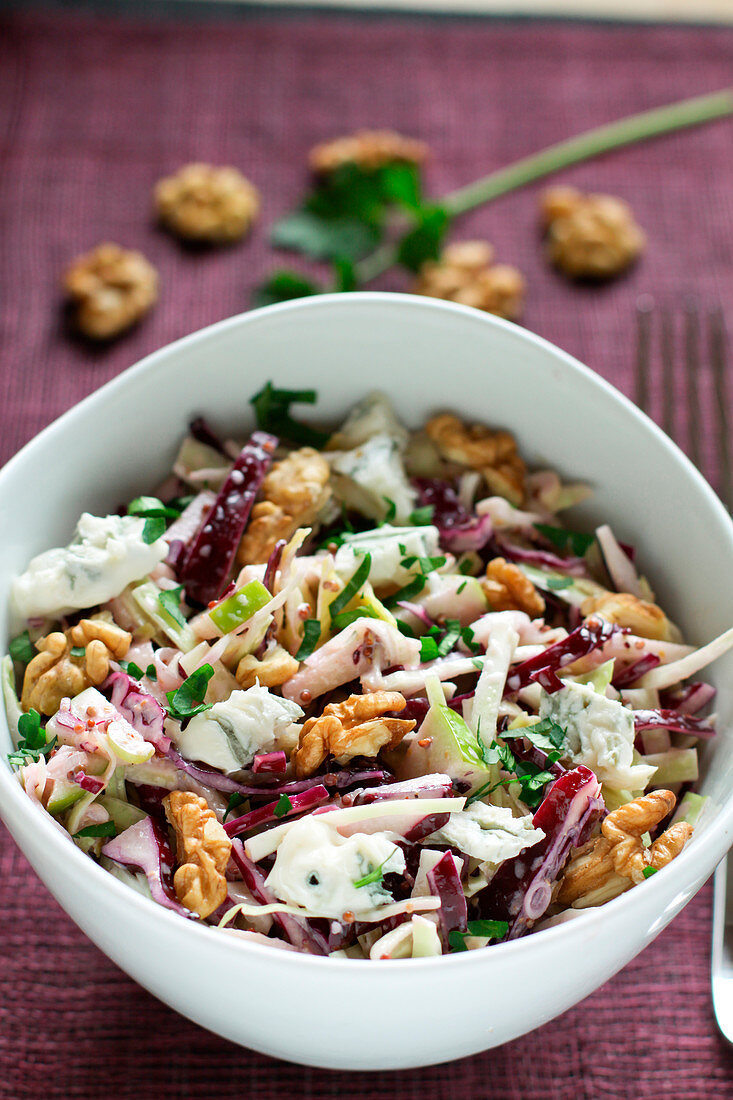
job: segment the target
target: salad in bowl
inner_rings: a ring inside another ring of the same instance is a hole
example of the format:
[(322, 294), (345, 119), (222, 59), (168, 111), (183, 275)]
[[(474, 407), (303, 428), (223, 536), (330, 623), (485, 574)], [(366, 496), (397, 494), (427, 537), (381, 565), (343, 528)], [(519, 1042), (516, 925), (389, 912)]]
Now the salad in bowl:
[(700, 740), (714, 737), (713, 688), (695, 676), (733, 645), (733, 628), (700, 648), (687, 645), (636, 566), (634, 548), (620, 543), (607, 524), (585, 533), (566, 521), (563, 513), (591, 493), (586, 484), (564, 484), (553, 470), (528, 470), (511, 433), (438, 411), (417, 432), (406, 429), (383, 393), (369, 394), (330, 432), (300, 422), (294, 405), (315, 402), (315, 392), (282, 390), (269, 383), (251, 399), (258, 427), (245, 439), (224, 439), (201, 417), (191, 422), (168, 479), (105, 516), (82, 514), (70, 545), (37, 555), (12, 585), (13, 641), (3, 663), (3, 693), (16, 747), (9, 758), (28, 797), (110, 874), (186, 919), (283, 950), (367, 960), (434, 956), (479, 949), (582, 915), (663, 872), (689, 840), (705, 801), (694, 792)]

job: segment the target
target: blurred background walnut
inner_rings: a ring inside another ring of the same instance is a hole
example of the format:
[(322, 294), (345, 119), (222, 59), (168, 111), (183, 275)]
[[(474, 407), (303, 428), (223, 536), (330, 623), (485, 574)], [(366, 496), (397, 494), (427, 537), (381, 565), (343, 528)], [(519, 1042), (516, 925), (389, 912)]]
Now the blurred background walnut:
[(601, 194), (584, 194), (570, 187), (557, 187), (545, 192), (540, 202), (546, 231), (546, 253), (551, 262), (566, 274), (575, 278), (585, 277), (599, 279), (612, 278), (625, 270), (638, 258), (646, 244), (645, 235), (634, 219), (631, 209), (627, 203), (613, 196)]
[(228, 243), (239, 239), (246, 234), (259, 212), (260, 198), (257, 189), (235, 167), (216, 167), (201, 163), (193, 163), (183, 167), (174, 174), (159, 181), (154, 192), (155, 208), (161, 223), (175, 235), (188, 240), (211, 243)]
[(321, 175), (327, 174), (348, 163), (353, 163), (364, 169), (375, 170), (391, 163), (410, 163), (418, 165), (425, 161), (429, 153), (428, 146), (421, 141), (405, 137), (392, 130), (361, 130), (356, 133), (318, 144), (309, 151), (309, 166), (314, 173)]
[(523, 309), (526, 285), (520, 270), (508, 265), (493, 263), (494, 249), (489, 243), (481, 241), (466, 241), (452, 244), (444, 249), (438, 261), (428, 261), (421, 266), (417, 280), (411, 289), (413, 293), (436, 297), (471, 306), (510, 320), (517, 320)]
[(96, 339), (109, 339), (118, 335), (132, 326), (145, 315), (158, 298), (158, 272), (140, 252), (125, 249), (113, 243), (102, 243), (92, 250), (77, 257), (65, 272), (62, 282), (63, 288), (74, 305), (74, 321), (77, 328), (88, 337)]

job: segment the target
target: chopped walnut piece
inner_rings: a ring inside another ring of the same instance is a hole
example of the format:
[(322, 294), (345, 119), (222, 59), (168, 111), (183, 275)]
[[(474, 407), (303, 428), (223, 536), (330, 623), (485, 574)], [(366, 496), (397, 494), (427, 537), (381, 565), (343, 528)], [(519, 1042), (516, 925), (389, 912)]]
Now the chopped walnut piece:
[(583, 194), (572, 188), (562, 187), (548, 190), (542, 198), (541, 203), (546, 230), (546, 251), (551, 262), (571, 277), (611, 278), (627, 269), (642, 252), (646, 243), (645, 235), (635, 221), (631, 209), (626, 202), (613, 196), (601, 194)]
[[(23, 710), (36, 709), (39, 713), (50, 716), (57, 712), (63, 698), (75, 696), (90, 686), (97, 686), (105, 680), (109, 672), (110, 659), (124, 657), (131, 643), (131, 635), (105, 619), (85, 619), (65, 633), (54, 632), (38, 640), (35, 647), (40, 651), (29, 663), (25, 671), (21, 702)], [(76, 658), (70, 654), (73, 646), (85, 647), (84, 655)]]
[(309, 153), (309, 168), (318, 175), (325, 175), (346, 164), (353, 163), (366, 170), (375, 170), (393, 163), (421, 164), (427, 157), (429, 152), (427, 145), (421, 141), (405, 137), (394, 131), (386, 130), (360, 130), (355, 133), (316, 145)]
[(645, 868), (661, 869), (677, 856), (692, 835), (692, 826), (683, 821), (671, 826), (646, 849), (641, 842), (642, 835), (656, 826), (674, 809), (676, 798), (671, 791), (660, 789), (639, 797), (607, 815), (601, 826), (601, 834), (568, 864), (556, 900), (561, 905), (579, 904), (606, 888), (607, 899), (643, 881)]
[(405, 720), (384, 716), (391, 712), (401, 712), (407, 704), (401, 693), (382, 691), (364, 695), (352, 695), (342, 703), (327, 705), (320, 717), (309, 719), (301, 729), (298, 747), (292, 757), (298, 777), (303, 778), (313, 774), (330, 754), (342, 766), (357, 756), (376, 757), (382, 748), (394, 749), (416, 725), (415, 720)]
[(510, 320), (516, 320), (521, 315), (525, 292), (525, 280), (517, 269), (509, 265), (493, 263), (494, 250), (489, 243), (481, 241), (457, 242), (445, 248), (437, 261), (427, 261), (421, 266), (417, 280), (411, 289), (413, 293), (449, 300), (476, 308)]
[(515, 564), (509, 563), (502, 557), (491, 559), (486, 568), (486, 579), (481, 585), (493, 611), (517, 610), (525, 612), (533, 619), (542, 615), (545, 609), (545, 601), (529, 579)]
[(608, 621), (623, 627), (628, 627), (634, 634), (645, 638), (663, 641), (678, 641), (680, 636), (678, 628), (671, 622), (657, 605), (640, 599), (632, 594), (608, 592), (596, 597), (590, 597), (581, 604), (581, 613), (584, 617), (596, 613)]
[(449, 461), (478, 470), (482, 473), (490, 491), (507, 499), (514, 505), (522, 505), (525, 495), (526, 466), (518, 453), (515, 439), (509, 432), (502, 430), (494, 431), (482, 425), (465, 425), (456, 415), (442, 414), (428, 421), (424, 429), (437, 447), (443, 457)]
[(279, 539), (289, 540), (298, 528), (312, 525), (323, 510), (331, 497), (328, 462), (313, 448), (305, 447), (290, 453), (286, 458), (273, 464), (262, 484), (262, 500), (255, 504), (238, 551), (238, 560), (241, 565), (266, 562)]
[(155, 188), (155, 207), (160, 220), (171, 232), (184, 239), (212, 243), (225, 243), (237, 240), (247, 232), (258, 213), (260, 202), (258, 190), (234, 167), (216, 167), (201, 163), (193, 163), (180, 168), (176, 173), (159, 181)]
[(247, 654), (239, 661), (236, 672), (236, 678), (241, 688), (246, 689), (255, 685), (257, 681), (263, 686), (269, 688), (280, 686), (297, 673), (300, 666), (299, 662), (286, 651), (283, 647), (278, 645), (260, 661), (252, 654)]
[(165, 813), (176, 834), (178, 866), (174, 876), (174, 885), (178, 899), (186, 908), (204, 918), (216, 910), (226, 899), (227, 890), (225, 872), (231, 853), (231, 841), (204, 798), (189, 791), (175, 790), (163, 799)]
[(74, 305), (74, 318), (76, 326), (86, 336), (96, 339), (107, 339), (117, 336), (140, 320), (154, 304), (158, 295), (158, 275), (156, 270), (140, 252), (127, 250), (113, 243), (104, 243), (75, 259), (63, 275), (63, 288)]

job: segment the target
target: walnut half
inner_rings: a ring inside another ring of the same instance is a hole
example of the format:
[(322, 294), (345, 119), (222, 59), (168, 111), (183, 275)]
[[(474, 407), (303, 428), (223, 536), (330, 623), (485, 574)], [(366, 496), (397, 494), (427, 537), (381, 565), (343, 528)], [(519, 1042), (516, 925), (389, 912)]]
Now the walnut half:
[(183, 167), (176, 173), (159, 181), (154, 192), (156, 210), (160, 220), (173, 234), (188, 240), (212, 243), (227, 243), (241, 238), (249, 229), (259, 210), (259, 192), (235, 167), (218, 167), (201, 163), (193, 163)]
[(351, 162), (366, 170), (375, 170), (390, 164), (403, 163), (421, 164), (428, 157), (428, 147), (421, 141), (405, 137), (394, 131), (386, 130), (361, 130), (353, 134), (315, 145), (309, 153), (309, 166), (316, 175), (326, 175)]
[(176, 834), (178, 866), (174, 876), (174, 885), (178, 899), (186, 908), (204, 918), (216, 910), (226, 899), (227, 891), (225, 872), (231, 853), (231, 841), (204, 798), (189, 791), (175, 790), (163, 799), (165, 813)]
[[(25, 671), (21, 702), (23, 710), (28, 711), (32, 708), (49, 717), (57, 712), (63, 698), (75, 696), (88, 687), (100, 685), (107, 678), (111, 657), (119, 659), (125, 656), (131, 644), (131, 635), (114, 624), (102, 619), (85, 619), (65, 633), (54, 632), (38, 640), (35, 647), (40, 651), (29, 663)], [(84, 655), (72, 656), (72, 647), (84, 647)]]
[(309, 719), (301, 729), (298, 747), (292, 757), (298, 777), (302, 778), (313, 774), (330, 754), (342, 766), (357, 756), (376, 757), (382, 748), (395, 748), (416, 724), (414, 720), (405, 720), (384, 716), (390, 712), (401, 712), (407, 704), (401, 693), (384, 691), (363, 695), (352, 695), (342, 703), (327, 705), (320, 717)]
[(543, 196), (541, 204), (547, 234), (546, 249), (549, 260), (567, 275), (574, 278), (612, 278), (627, 269), (643, 251), (646, 241), (645, 235), (634, 219), (631, 209), (626, 202), (613, 196), (602, 194), (583, 194), (568, 186), (549, 189)]
[(449, 300), (476, 308), (510, 320), (517, 320), (521, 315), (525, 294), (525, 280), (518, 269), (509, 265), (493, 263), (493, 248), (489, 243), (481, 241), (465, 241), (446, 246), (438, 260), (423, 262), (412, 290), (413, 293)]
[(139, 321), (151, 308), (158, 296), (158, 275), (156, 270), (140, 252), (125, 249), (114, 243), (104, 243), (74, 260), (63, 275), (63, 288), (74, 306), (74, 320), (78, 330), (90, 338), (103, 340), (115, 337)]
[(529, 579), (515, 564), (507, 562), (504, 558), (499, 557), (491, 560), (487, 565), (486, 579), (481, 585), (493, 611), (517, 610), (525, 612), (533, 619), (542, 615), (545, 610), (545, 601)]
[(492, 430), (480, 424), (468, 425), (452, 414), (441, 414), (430, 419), (425, 426), (426, 432), (446, 460), (477, 470), (481, 472), (491, 492), (504, 497), (517, 506), (523, 502), (525, 494), (526, 467), (518, 452), (515, 438), (506, 430)]

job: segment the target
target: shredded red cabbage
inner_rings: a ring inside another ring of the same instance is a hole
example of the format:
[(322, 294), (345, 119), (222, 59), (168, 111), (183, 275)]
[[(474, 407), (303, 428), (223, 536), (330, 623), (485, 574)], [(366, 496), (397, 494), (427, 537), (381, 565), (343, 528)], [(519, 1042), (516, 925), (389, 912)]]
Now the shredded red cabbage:
[(716, 689), (711, 685), (704, 682), (694, 682), (674, 691), (662, 691), (659, 698), (664, 706), (677, 710), (681, 714), (691, 715), (698, 712), (715, 699)]
[(660, 658), (655, 654), (648, 654), (646, 655), (617, 673), (612, 680), (613, 686), (618, 690), (629, 687), (633, 684), (642, 676), (660, 664)]
[(600, 785), (593, 772), (582, 764), (575, 769), (566, 772), (554, 782), (533, 817), (533, 825), (546, 834), (541, 841), (501, 865), (491, 881), (489, 888), (477, 895), (482, 917), (507, 921), (509, 925), (508, 939), (513, 939), (526, 934), (547, 909), (551, 900), (553, 886), (564, 866), (571, 849), (585, 843), (593, 825), (604, 809)]
[(270, 465), (278, 439), (265, 432), (254, 432), (236, 459), (201, 527), (191, 542), (178, 574), (180, 582), (185, 586), (187, 598), (201, 604), (206, 604), (219, 598), (224, 588), (255, 498)]
[(449, 947), (449, 935), (451, 931), (465, 932), (467, 928), (467, 904), (462, 885), (459, 868), (453, 853), (448, 850), (426, 877), (431, 894), (441, 898), (441, 908), (437, 911), (439, 919), (439, 930), (444, 949)]
[(556, 674), (556, 670), (572, 663), (604, 645), (613, 634), (625, 629), (597, 618), (588, 618), (565, 638), (548, 647), (542, 652), (518, 665), (509, 673), (506, 683), (506, 693), (514, 693), (533, 682), (537, 682), (550, 694), (562, 689), (562, 682)]
[(498, 534), (495, 539), (496, 546), (507, 560), (514, 562), (524, 562), (541, 568), (564, 573), (572, 576), (587, 577), (588, 573), (586, 565), (582, 558), (572, 557), (561, 557), (551, 552), (535, 548), (526, 548), (518, 545)]
[(287, 756), (283, 750), (278, 750), (273, 752), (256, 754), (253, 759), (252, 770), (254, 774), (272, 774), (281, 775), (285, 773), (287, 768)]
[(322, 804), (328, 800), (330, 796), (328, 790), (322, 785), (316, 785), (301, 793), (289, 798), (290, 808), (278, 815), (276, 811), (280, 803), (280, 799), (268, 803), (236, 819), (229, 821), (223, 827), (229, 836), (237, 836), (256, 826), (280, 819), (285, 819), (304, 812)]
[(420, 506), (431, 506), (433, 510), (431, 522), (438, 528), (441, 546), (454, 553), (480, 550), (491, 540), (493, 533), (493, 525), (490, 515), (477, 516), (468, 511), (460, 499), (457, 490), (450, 482), (432, 478), (416, 478), (412, 480), (418, 492)]
[(692, 716), (688, 714), (683, 714), (676, 710), (658, 709), (634, 710), (634, 723), (636, 732), (660, 728), (664, 728), (670, 731), (705, 738), (713, 738), (716, 734), (716, 728), (705, 718)]
[(102, 691), (111, 691), (110, 702), (145, 740), (153, 744), (159, 752), (166, 754), (171, 746), (171, 740), (164, 733), (165, 712), (154, 697), (140, 690), (140, 684), (124, 672), (112, 672), (102, 686)]
[(122, 832), (102, 848), (102, 854), (118, 863), (140, 869), (146, 876), (154, 901), (190, 919), (197, 919), (195, 915), (177, 902), (173, 885), (173, 869), (175, 865), (175, 857), (163, 828), (150, 817), (146, 817)]

